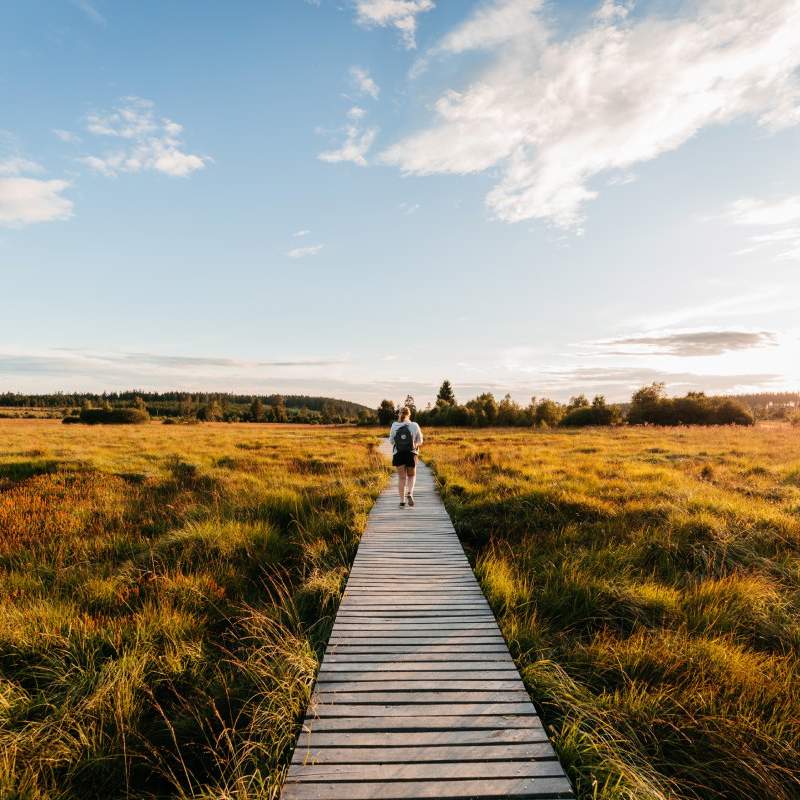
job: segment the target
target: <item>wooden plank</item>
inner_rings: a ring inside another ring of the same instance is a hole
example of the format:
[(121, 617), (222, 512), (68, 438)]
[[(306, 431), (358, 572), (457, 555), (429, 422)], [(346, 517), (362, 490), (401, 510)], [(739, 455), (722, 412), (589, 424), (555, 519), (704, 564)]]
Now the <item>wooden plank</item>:
[(287, 783), (282, 796), (287, 800), (375, 800), (423, 800), (427, 798), (438, 798), (482, 800), (486, 798), (520, 797), (553, 800), (572, 797), (569, 781), (563, 777), (547, 778), (519, 778), (484, 780), (424, 781), (369, 782), (347, 783), (328, 782), (324, 783)]
[(330, 640), (329, 646), (335, 652), (358, 652), (362, 653), (379, 652), (419, 653), (434, 652), (443, 653), (451, 649), (459, 649), (464, 653), (471, 649), (499, 651), (505, 646), (504, 640), (495, 637), (459, 636), (451, 634), (442, 636), (374, 636), (341, 636)]
[(511, 658), (507, 653), (465, 653), (458, 659), (448, 652), (428, 655), (396, 653), (369, 653), (362, 655), (354, 653), (329, 653), (323, 662), (321, 671), (385, 670), (390, 671), (421, 670), (435, 670), (440, 669), (457, 671), (512, 670), (516, 676), (517, 671)]
[(380, 704), (389, 706), (433, 704), (444, 703), (452, 704), (451, 714), (461, 704), (529, 702), (529, 697), (525, 689), (495, 691), (465, 690), (450, 691), (446, 690), (396, 689), (392, 687), (385, 687), (381, 691), (359, 691), (331, 689), (325, 688), (315, 693), (315, 701), (323, 705), (373, 705)]
[(488, 730), (493, 731), (514, 728), (530, 729), (532, 725), (540, 725), (539, 718), (529, 714), (524, 715), (509, 713), (485, 714), (473, 714), (466, 713), (447, 716), (430, 716), (422, 714), (414, 717), (403, 716), (382, 718), (378, 717), (306, 717), (302, 727), (309, 732), (343, 731), (354, 732), (372, 731), (381, 732), (403, 730), (430, 731), (475, 730)]
[(433, 664), (427, 661), (412, 665), (398, 665), (391, 669), (381, 669), (382, 665), (364, 664), (348, 665), (344, 668), (327, 668), (320, 670), (319, 679), (325, 681), (375, 680), (390, 681), (412, 680), (417, 676), (442, 676), (441, 680), (482, 680), (519, 680), (513, 665), (501, 665), (491, 669), (454, 670), (448, 662), (441, 662)]
[(316, 746), (305, 749), (298, 746), (293, 755), (293, 763), (300, 764), (381, 764), (400, 763), (492, 761), (497, 760), (509, 761), (520, 760), (553, 759), (553, 751), (549, 744), (545, 742), (477, 745), (382, 747), (324, 747)]
[(483, 763), (471, 761), (460, 763), (392, 763), (341, 764), (295, 763), (290, 766), (287, 780), (311, 782), (330, 781), (375, 781), (444, 780), (557, 777), (563, 774), (558, 760), (540, 760), (518, 761), (510, 760)]
[(459, 643), (464, 644), (477, 643), (494, 643), (501, 644), (505, 641), (497, 634), (463, 634), (442, 632), (438, 635), (434, 632), (422, 634), (418, 633), (412, 633), (404, 634), (400, 632), (389, 635), (359, 635), (356, 631), (352, 633), (332, 634), (330, 641), (332, 645), (345, 643), (367, 645), (392, 644), (414, 644), (414, 645)]
[(516, 714), (521, 715), (534, 715), (535, 711), (530, 701), (514, 702), (480, 702), (457, 704), (450, 703), (440, 704), (433, 703), (419, 704), (367, 705), (317, 702), (312, 699), (309, 709), (309, 715), (320, 718), (329, 717), (397, 717), (438, 716), (454, 718), (463, 715), (475, 716)]
[(454, 729), (431, 731), (404, 731), (341, 732), (343, 731), (302, 733), (298, 741), (298, 749), (307, 752), (314, 749), (333, 748), (339, 747), (364, 749), (368, 752), (376, 748), (423, 747), (429, 748), (450, 746), (473, 745), (489, 746), (502, 744), (533, 743), (548, 743), (546, 735), (538, 720), (533, 720), (528, 728), (493, 729), (489, 730), (482, 729), (470, 730)]
[(473, 677), (469, 679), (450, 679), (418, 677), (420, 675), (428, 676), (432, 673), (410, 673), (412, 677), (403, 679), (393, 678), (381, 680), (354, 678), (350, 680), (334, 679), (321, 675), (317, 681), (316, 688), (321, 693), (345, 691), (349, 692), (370, 693), (386, 691), (410, 691), (417, 692), (448, 691), (452, 692), (476, 690), (497, 692), (498, 691), (519, 691), (519, 681), (512, 678), (493, 680), (486, 677)]

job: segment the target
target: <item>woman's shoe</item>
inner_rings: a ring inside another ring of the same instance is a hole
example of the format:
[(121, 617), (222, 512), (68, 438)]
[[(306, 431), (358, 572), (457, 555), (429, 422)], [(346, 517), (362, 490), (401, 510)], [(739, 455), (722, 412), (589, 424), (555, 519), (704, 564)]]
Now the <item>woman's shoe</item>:
[(415, 505), (415, 501), (413, 495), (408, 495), (407, 500), (408, 504), (412, 507)]

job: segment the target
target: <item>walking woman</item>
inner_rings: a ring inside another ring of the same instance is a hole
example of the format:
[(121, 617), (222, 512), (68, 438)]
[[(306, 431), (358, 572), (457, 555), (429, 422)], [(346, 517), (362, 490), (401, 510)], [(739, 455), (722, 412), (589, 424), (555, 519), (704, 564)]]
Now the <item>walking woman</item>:
[(397, 468), (400, 499), (400, 507), (406, 506), (406, 500), (409, 506), (414, 506), (415, 502), (413, 494), (416, 478), (416, 465), (420, 447), (423, 442), (423, 436), (419, 424), (410, 420), (411, 414), (409, 407), (405, 406), (399, 411), (399, 420), (392, 423), (389, 436), (393, 449), (392, 465)]

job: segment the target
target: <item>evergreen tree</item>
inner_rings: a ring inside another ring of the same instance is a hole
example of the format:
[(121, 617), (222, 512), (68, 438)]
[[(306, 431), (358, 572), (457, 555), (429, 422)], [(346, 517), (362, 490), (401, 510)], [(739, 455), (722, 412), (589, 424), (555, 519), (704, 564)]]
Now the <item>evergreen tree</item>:
[(442, 403), (451, 406), (456, 405), (456, 398), (451, 384), (449, 380), (445, 379), (442, 383), (437, 395), (437, 404)]
[(255, 397), (250, 404), (250, 419), (254, 422), (264, 422), (265, 418), (265, 408), (263, 403), (259, 397)]
[(275, 400), (273, 407), (273, 418), (275, 422), (282, 423), (288, 422), (288, 416), (284, 399), (281, 395), (278, 395)]
[(404, 406), (408, 407), (411, 413), (410, 419), (415, 421), (417, 414), (416, 405), (413, 395), (408, 394), (403, 404)]

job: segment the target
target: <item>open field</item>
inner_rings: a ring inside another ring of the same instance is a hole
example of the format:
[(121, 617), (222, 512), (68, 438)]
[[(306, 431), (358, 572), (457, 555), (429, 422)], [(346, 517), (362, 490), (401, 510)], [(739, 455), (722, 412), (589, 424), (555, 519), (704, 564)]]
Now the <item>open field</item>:
[[(269, 798), (277, 791), (365, 517), (387, 476), (375, 430), (261, 425), (90, 427), (40, 420), (4, 420), (0, 422), (0, 796), (28, 800), (95, 798)], [(572, 431), (429, 430), (425, 451), (443, 486), (443, 495), (505, 634), (582, 800), (651, 800), (671, 798), (796, 798), (800, 793), (800, 430), (787, 426), (748, 428), (617, 429)]]
[(531, 692), (555, 734), (555, 745), (582, 798), (641, 800), (675, 798), (789, 800), (800, 793), (800, 429), (785, 426), (748, 428), (621, 429), (567, 432), (430, 431), (425, 451), (443, 486), (443, 496)]
[(129, 797), (263, 798), (274, 795), (295, 738), (295, 721), (303, 711), (366, 513), (386, 480), (387, 468), (375, 451), (376, 434), (359, 430), (237, 425), (103, 427), (65, 426), (53, 421), (0, 421), (0, 797), (27, 800)]

